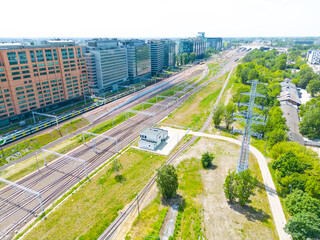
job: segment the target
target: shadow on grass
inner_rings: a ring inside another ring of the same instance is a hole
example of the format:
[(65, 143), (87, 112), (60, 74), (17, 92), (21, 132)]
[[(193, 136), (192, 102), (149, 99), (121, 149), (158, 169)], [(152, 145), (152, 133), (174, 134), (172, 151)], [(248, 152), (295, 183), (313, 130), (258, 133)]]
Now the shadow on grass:
[(185, 204), (185, 200), (182, 195), (176, 194), (175, 196), (169, 199), (164, 199), (166, 198), (161, 197), (161, 203), (165, 206), (170, 206), (177, 203), (181, 206), (181, 205), (184, 206)]
[(230, 208), (234, 209), (233, 210), (238, 212), (244, 215), (248, 220), (253, 222), (259, 220), (257, 221), (266, 222), (269, 218), (270, 220), (270, 215), (264, 212), (263, 210), (255, 208), (251, 206), (246, 205), (242, 207), (242, 206), (237, 203), (229, 203)]
[(126, 178), (122, 175), (116, 175), (115, 178), (116, 182), (120, 182), (119, 183), (126, 181)]
[(209, 167), (203, 168), (206, 170), (214, 170), (218, 168), (218, 166), (213, 164), (212, 163)]

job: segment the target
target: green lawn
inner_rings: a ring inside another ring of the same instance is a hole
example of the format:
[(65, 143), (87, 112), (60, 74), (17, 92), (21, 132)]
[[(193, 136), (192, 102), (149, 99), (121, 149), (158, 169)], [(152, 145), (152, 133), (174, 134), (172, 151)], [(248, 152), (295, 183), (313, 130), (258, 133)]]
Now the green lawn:
[(190, 128), (197, 130), (201, 128), (204, 123), (209, 115), (212, 109), (212, 107), (218, 96), (223, 85), (223, 83), (226, 79), (228, 73), (222, 77), (217, 80), (220, 82), (213, 82), (209, 84), (200, 90), (195, 94), (187, 101), (175, 111), (169, 115), (169, 117), (164, 120), (163, 123), (167, 124), (183, 126), (183, 127)]
[(140, 191), (149, 180), (159, 166), (166, 161), (166, 157), (132, 149), (130, 149), (118, 158), (124, 168), (119, 172), (122, 176), (122, 181), (117, 181), (114, 173), (109, 166), (101, 171), (82, 187), (80, 191), (75, 192), (68, 200), (55, 211), (50, 214), (47, 220), (43, 221), (37, 226), (27, 235), (27, 239), (97, 239), (102, 233), (117, 216), (122, 208), (134, 199), (135, 193)]
[[(51, 133), (47, 133), (32, 137), (28, 139), (16, 144), (13, 146), (4, 149), (2, 159), (1, 157), (0, 165), (3, 165), (7, 163), (6, 158), (13, 155), (17, 154), (19, 151), (21, 157), (32, 152), (36, 149), (38, 149), (47, 144), (61, 137), (69, 133), (76, 131), (76, 130), (85, 126), (89, 124), (88, 120), (80, 118), (72, 121), (61, 126), (60, 127), (59, 131), (55, 129)], [(14, 158), (17, 159), (19, 158)]]

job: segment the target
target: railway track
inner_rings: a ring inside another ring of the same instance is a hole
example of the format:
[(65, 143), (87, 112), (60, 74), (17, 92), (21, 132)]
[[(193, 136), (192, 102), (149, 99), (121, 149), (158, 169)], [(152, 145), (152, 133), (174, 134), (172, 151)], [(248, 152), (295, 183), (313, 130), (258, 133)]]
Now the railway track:
[[(14, 206), (6, 207), (9, 204), (0, 207), (0, 223), (7, 221), (20, 211), (20, 216), (22, 210), (28, 211), (15, 222), (0, 233), (0, 240), (10, 235), (33, 217), (35, 213), (40, 212), (40, 207), (37, 203), (34, 197), (29, 196), (18, 201)], [(37, 190), (44, 196), (42, 203), (46, 207), (66, 191), (75, 185), (79, 179), (85, 178), (85, 171), (80, 165), (62, 176)], [(127, 121), (107, 131), (107, 135), (117, 137), (118, 141), (122, 148), (131, 143), (138, 135), (143, 126), (144, 123), (148, 124), (147, 121), (150, 117), (146, 117), (139, 114)], [(66, 161), (62, 157), (47, 166), (49, 167), (41, 169), (41, 171), (32, 174), (17, 183), (31, 188), (35, 187), (44, 181), (48, 178), (53, 176), (59, 169), (61, 169), (67, 165)], [(95, 155), (86, 162), (87, 166), (87, 171), (91, 172), (103, 164), (106, 160), (113, 156), (116, 151), (116, 144), (112, 141), (99, 155)], [(161, 106), (151, 106), (147, 111), (156, 113), (156, 117), (157, 121), (161, 120), (166, 115)], [(168, 159), (167, 164), (171, 163), (179, 153), (188, 148), (196, 139), (196, 137), (194, 137), (176, 153)], [(76, 151), (73, 151), (70, 156), (75, 157), (79, 157), (91, 147), (83, 146)], [(7, 196), (6, 201), (12, 202), (22, 197), (23, 193), (16, 192)], [(154, 182), (155, 176), (142, 191), (139, 195), (139, 198), (143, 198)], [(171, 104), (169, 108), (169, 113), (176, 109), (176, 104), (168, 99), (161, 102), (163, 103), (167, 102)], [(178, 100), (180, 104), (188, 98), (193, 92), (189, 92)], [(10, 188), (0, 190), (0, 196), (10, 192)], [(196, 88), (195, 91), (196, 91), (203, 87), (211, 81), (207, 81)], [(217, 78), (224, 74), (222, 72), (214, 77)], [(4, 203), (4, 199), (0, 199), (0, 203)], [(210, 122), (204, 124), (209, 126)], [(104, 141), (100, 140), (98, 144)], [(128, 123), (132, 120), (132, 124)], [(122, 219), (118, 222), (121, 223)]]
[[(0, 209), (0, 223), (3, 223), (23, 209), (28, 212), (26, 214), (13, 224), (0, 233), (0, 239), (2, 239), (10, 233), (18, 229), (22, 225), (32, 218), (34, 214), (40, 210), (40, 206), (35, 202), (38, 200), (31, 196), (24, 198), (14, 205), (7, 207), (2, 205)], [(63, 176), (48, 184), (44, 187), (39, 189), (41, 196), (48, 195), (43, 198), (42, 203), (46, 207), (55, 199), (64, 192), (76, 184), (78, 179), (82, 179), (85, 175), (84, 171), (80, 166), (63, 175)], [(149, 119), (148, 117), (137, 115), (132, 117), (133, 123), (128, 125), (122, 129), (118, 129), (118, 126), (108, 131), (107, 134), (111, 136), (117, 136), (119, 142), (123, 147), (129, 144), (135, 139), (142, 128), (141, 125)], [(34, 187), (55, 173), (59, 169), (66, 165), (65, 160), (62, 158), (48, 165), (50, 168), (45, 168), (40, 171), (46, 170), (46, 172), (42, 174), (38, 172), (27, 177), (18, 182), (18, 183), (30, 188)], [(87, 171), (91, 172), (102, 164), (116, 152), (115, 147), (115, 143), (112, 143), (98, 155), (96, 155), (87, 161)], [(163, 118), (165, 114), (161, 106), (152, 106), (147, 110), (156, 113), (157, 121)], [(22, 197), (23, 193), (24, 192), (16, 192), (6, 197), (6, 202), (13, 202)], [(73, 157), (80, 157), (84, 152), (88, 151), (88, 147), (82, 147), (84, 148), (71, 155)], [(0, 196), (7, 192), (8, 192), (12, 189), (7, 188), (0, 191)], [(169, 108), (172, 110), (176, 109), (175, 103), (172, 103)], [(26, 208), (32, 204), (36, 206), (30, 209)], [(162, 101), (163, 103), (167, 101), (170, 102), (170, 99)], [(62, 186), (57, 187), (58, 183)], [(57, 188), (52, 191), (52, 190), (55, 186)], [(0, 203), (4, 203), (4, 200), (1, 201)]]
[[(124, 111), (125, 111), (142, 102), (147, 100), (147, 99), (151, 98), (157, 94), (159, 94), (159, 90), (157, 90), (156, 93), (152, 92), (138, 99), (137, 102), (130, 103), (122, 108), (116, 110), (112, 113), (74, 132), (60, 138), (46, 145), (45, 147), (50, 148), (62, 142), (79, 134), (83, 131), (85, 131), (103, 122), (108, 120)], [(176, 75), (171, 79), (165, 80), (159, 83), (160, 84), (167, 82), (171, 82), (171, 87), (178, 85), (185, 81), (188, 74), (192, 74), (189, 78), (195, 77), (193, 75), (192, 69), (188, 69)], [(35, 154), (39, 154), (41, 150), (37, 150), (32, 153), (26, 155), (18, 159), (0, 167), (1, 172), (2, 171), (11, 166), (17, 163), (21, 162), (30, 158)], [(135, 95), (130, 95), (113, 102), (110, 103), (113, 108), (125, 101), (134, 96)], [(163, 88), (160, 92), (165, 91), (167, 88)], [(104, 108), (109, 105), (103, 105), (102, 108)], [(140, 95), (140, 92), (135, 93)], [(152, 84), (151, 87), (155, 87)]]
[[(125, 220), (130, 213), (136, 208), (138, 203), (135, 199), (127, 208), (126, 210), (122, 211), (120, 215), (112, 222), (106, 230), (98, 239), (99, 240), (103, 240), (112, 239), (112, 238), (114, 234)], [(168, 159), (164, 165), (168, 165), (172, 163), (177, 157), (178, 155), (190, 147), (198, 138), (197, 136), (193, 136), (191, 139), (180, 148)], [(156, 173), (143, 189), (137, 196), (138, 201), (140, 201), (144, 199), (151, 188), (155, 182), (156, 178)], [(204, 124), (199, 131), (199, 132), (203, 132), (210, 126), (212, 119), (212, 111), (209, 116), (206, 120)], [(225, 88), (228, 82), (228, 81), (226, 81), (214, 105), (215, 108), (218, 105), (220, 101)], [(213, 80), (210, 80), (203, 84), (206, 85)], [(221, 76), (220, 75), (212, 77), (214, 79), (215, 79)], [(231, 70), (230, 73), (228, 77), (228, 80), (231, 74)], [(232, 66), (232, 68), (230, 70), (234, 68)]]

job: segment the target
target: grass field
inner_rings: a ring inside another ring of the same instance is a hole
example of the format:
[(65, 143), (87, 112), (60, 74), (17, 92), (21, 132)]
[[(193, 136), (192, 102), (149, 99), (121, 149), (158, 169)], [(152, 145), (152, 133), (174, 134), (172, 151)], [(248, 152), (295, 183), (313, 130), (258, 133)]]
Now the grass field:
[[(181, 203), (180, 204), (179, 210), (175, 226), (174, 239), (200, 239), (204, 236), (202, 206), (198, 199), (197, 199), (199, 195), (203, 194), (203, 187), (200, 172), (201, 166), (200, 161), (195, 158), (191, 158), (183, 161), (177, 168), (179, 183), (178, 196), (172, 201)], [(126, 239), (157, 239), (162, 225), (165, 218), (164, 212), (168, 212), (168, 205), (165, 201), (161, 201), (159, 193), (156, 198), (147, 206), (135, 220), (129, 232), (126, 237)]]
[(150, 238), (157, 239), (158, 236), (161, 229), (162, 224), (168, 211), (169, 206), (161, 204), (161, 198), (159, 193), (156, 198), (144, 209), (143, 209), (138, 217), (134, 221), (131, 229), (124, 239), (129, 240), (142, 240)]
[(25, 237), (28, 239), (97, 239), (100, 235), (116, 217), (121, 209), (132, 200), (147, 182), (155, 172), (155, 171), (166, 159), (164, 156), (156, 155), (132, 149), (130, 149), (118, 158), (123, 168), (120, 172), (121, 176), (120, 181), (116, 180), (114, 172), (111, 167), (107, 167), (100, 172), (82, 187), (81, 191), (75, 193), (60, 207), (49, 216), (46, 220), (42, 222)]
[(213, 105), (217, 98), (223, 85), (223, 82), (226, 80), (228, 73), (222, 77), (217, 80), (219, 82), (213, 82), (209, 84), (190, 97), (189, 101), (187, 101), (175, 111), (171, 114), (169, 114), (169, 117), (164, 120), (163, 123), (167, 124), (183, 126), (183, 127), (190, 128), (197, 130), (199, 130), (209, 115)]
[[(85, 126), (89, 124), (88, 120), (80, 118), (72, 121), (61, 126), (60, 127), (59, 131), (56, 129), (52, 130), (52, 132), (43, 134), (37, 136), (31, 137), (28, 139), (16, 144), (13, 146), (4, 149), (3, 151), (3, 155), (0, 156), (2, 160), (0, 161), (0, 165), (3, 165), (7, 163), (6, 158), (16, 154), (19, 153), (19, 156), (21, 157), (32, 152), (37, 149), (38, 149), (51, 142), (69, 133), (76, 131), (76, 130)], [(12, 158), (12, 160), (14, 159), (18, 159), (19, 157)]]
[[(177, 168), (179, 183), (178, 195), (176, 201), (180, 202), (180, 208), (176, 220), (174, 236), (172, 239), (215, 239), (278, 239), (277, 234), (272, 217), (267, 196), (264, 188), (261, 173), (256, 159), (252, 156), (250, 156), (249, 166), (254, 176), (256, 176), (259, 184), (255, 192), (255, 196), (251, 197), (251, 202), (243, 208), (236, 204), (229, 204), (225, 198), (222, 186), (229, 169), (235, 169), (239, 152), (239, 146), (221, 141), (204, 138), (198, 138), (200, 139), (179, 158), (181, 162)], [(149, 239), (145, 236), (159, 237), (158, 232), (152, 227), (156, 221), (159, 230), (159, 221), (163, 218), (160, 212), (167, 207), (157, 196), (153, 202), (147, 206), (135, 220), (127, 236), (127, 239)], [(212, 168), (207, 169), (203, 169), (200, 160), (201, 154), (207, 151), (212, 152), (215, 157)], [(155, 234), (150, 235), (151, 231)], [(146, 231), (143, 230), (145, 225)]]

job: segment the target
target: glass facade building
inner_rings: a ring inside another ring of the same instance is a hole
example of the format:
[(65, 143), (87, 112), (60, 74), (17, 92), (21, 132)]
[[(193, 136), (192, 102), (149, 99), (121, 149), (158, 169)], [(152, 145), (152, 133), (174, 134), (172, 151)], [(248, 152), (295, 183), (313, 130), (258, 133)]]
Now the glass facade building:
[(144, 41), (136, 40), (128, 40), (130, 41), (125, 41), (121, 43), (125, 46), (126, 46), (127, 51), (128, 65), (128, 76), (131, 82), (135, 82), (140, 80), (141, 79), (150, 78), (151, 76), (151, 59), (150, 46), (146, 45)]
[(211, 49), (221, 50), (222, 48), (222, 38), (206, 38), (207, 42), (207, 48), (213, 48)]
[(175, 41), (169, 40), (161, 40), (161, 41), (163, 45), (163, 69), (166, 69), (171, 68), (175, 66), (175, 49), (176, 45)]
[(151, 40), (147, 42), (150, 46), (151, 58), (151, 72), (153, 75), (162, 71), (163, 67), (163, 44), (161, 41), (155, 40)]

